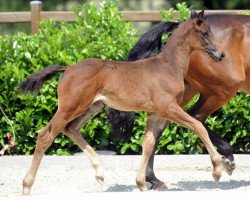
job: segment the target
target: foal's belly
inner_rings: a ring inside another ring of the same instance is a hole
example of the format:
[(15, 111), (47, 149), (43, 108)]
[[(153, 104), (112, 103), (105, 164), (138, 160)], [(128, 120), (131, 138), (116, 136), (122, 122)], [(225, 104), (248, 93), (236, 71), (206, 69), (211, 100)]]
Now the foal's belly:
[(151, 100), (133, 99), (120, 98), (118, 97), (100, 94), (97, 94), (93, 102), (101, 101), (101, 102), (110, 107), (118, 110), (131, 112), (133, 111), (137, 112), (142, 111), (149, 112), (153, 112), (153, 103)]

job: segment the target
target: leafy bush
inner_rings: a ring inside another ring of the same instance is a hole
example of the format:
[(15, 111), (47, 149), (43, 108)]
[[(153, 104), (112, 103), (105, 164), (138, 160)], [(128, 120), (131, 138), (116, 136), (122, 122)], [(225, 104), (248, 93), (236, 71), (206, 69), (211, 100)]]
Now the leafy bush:
[[(75, 23), (56, 23), (52, 21), (42, 21), (40, 32), (34, 35), (29, 35), (22, 33), (15, 35), (10, 35), (0, 36), (0, 100), (1, 106), (11, 122), (8, 121), (4, 116), (0, 114), (0, 137), (1, 147), (6, 141), (6, 136), (7, 132), (12, 132), (10, 124), (14, 127), (16, 134), (15, 141), (17, 145), (12, 149), (11, 153), (22, 154), (31, 154), (34, 150), (37, 132), (47, 124), (55, 112), (57, 105), (56, 89), (59, 76), (55, 77), (52, 81), (48, 81), (42, 88), (37, 96), (24, 96), (18, 92), (18, 87), (19, 83), (32, 73), (52, 64), (66, 65), (70, 65), (86, 58), (94, 57), (103, 59), (122, 60), (124, 59), (136, 40), (136, 32), (131, 28), (131, 24), (123, 21), (122, 17), (117, 11), (116, 1), (106, 0), (98, 8), (92, 4), (86, 4), (75, 10), (77, 18)], [(109, 134), (105, 115), (102, 112), (99, 116), (87, 123), (82, 130), (82, 133), (92, 146), (100, 149), (109, 146), (108, 138)], [(58, 136), (52, 146), (47, 153), (52, 154), (56, 153), (65, 155), (76, 151), (76, 147), (69, 139), (64, 136)]]
[[(16, 132), (15, 141), (17, 145), (8, 152), (12, 154), (29, 154), (33, 153), (38, 130), (42, 129), (49, 121), (55, 112), (57, 105), (56, 89), (59, 75), (46, 83), (44, 85), (37, 96), (26, 96), (19, 93), (18, 88), (19, 83), (32, 73), (41, 69), (51, 64), (70, 65), (86, 58), (93, 57), (116, 60), (123, 60), (135, 42), (137, 37), (135, 31), (131, 29), (131, 24), (123, 21), (121, 16), (117, 11), (116, 1), (106, 0), (98, 8), (91, 4), (87, 4), (75, 10), (77, 18), (76, 23), (56, 23), (52, 21), (42, 21), (40, 32), (34, 35), (29, 35), (22, 33), (15, 35), (10, 35), (0, 36), (0, 103), (9, 120), (0, 113), (0, 147), (6, 142), (6, 136), (7, 132), (12, 133), (11, 124)], [(234, 146), (234, 151), (238, 153), (245, 152), (250, 152), (250, 133), (249, 115), (250, 95), (239, 94), (221, 109), (212, 115), (207, 121), (210, 128), (224, 137)], [(103, 149), (112, 150), (122, 154), (136, 154), (141, 152), (141, 144), (143, 139), (146, 120), (146, 113), (142, 112), (136, 114), (136, 119), (134, 128), (135, 134), (127, 142), (117, 141), (110, 137), (105, 112), (105, 110), (82, 127), (81, 132), (90, 145), (98, 149)], [(160, 139), (156, 152), (162, 154), (197, 153), (205, 152), (202, 144), (196, 135), (184, 128), (171, 124), (164, 132)], [(49, 154), (68, 155), (79, 150), (73, 142), (63, 135), (59, 135), (55, 140), (52, 146), (47, 153)], [(176, 21), (179, 21), (189, 17), (189, 9), (185, 3), (176, 4), (177, 10), (171, 9), (167, 11), (162, 11), (163, 20), (173, 21), (174, 13), (179, 13), (181, 17)], [(193, 100), (186, 108), (187, 109), (198, 99), (197, 95)]]
[(238, 95), (231, 100), (228, 104), (224, 105), (221, 109), (210, 116), (207, 121), (211, 129), (220, 134), (228, 141), (230, 141), (230, 143), (233, 147), (235, 153), (250, 153), (250, 123), (249, 125), (250, 117), (250, 113), (249, 109), (250, 101), (250, 94), (238, 93)]
[(188, 19), (190, 16), (190, 10), (187, 5), (186, 2), (181, 2), (183, 3), (177, 3), (176, 5), (176, 9), (172, 8), (171, 8), (167, 10), (161, 10), (161, 15), (163, 20), (166, 21), (182, 21)]

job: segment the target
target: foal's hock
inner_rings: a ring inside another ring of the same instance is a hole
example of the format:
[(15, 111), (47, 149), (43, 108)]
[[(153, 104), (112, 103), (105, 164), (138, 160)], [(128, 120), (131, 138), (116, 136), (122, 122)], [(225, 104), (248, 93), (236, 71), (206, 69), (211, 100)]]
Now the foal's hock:
[[(57, 89), (58, 95), (58, 109), (54, 116), (46, 127), (39, 132), (37, 143), (31, 166), (23, 182), (23, 194), (28, 194), (33, 183), (41, 160), (44, 153), (51, 144), (57, 135), (62, 132), (74, 141), (87, 155), (96, 171), (96, 178), (99, 183), (104, 182), (103, 171), (96, 153), (87, 143), (81, 135), (79, 130), (81, 126), (85, 121), (90, 119), (101, 110), (104, 105), (125, 111), (145, 111), (169, 120), (188, 128), (198, 135), (205, 145), (211, 157), (214, 169), (213, 176), (217, 182), (221, 175), (221, 165), (222, 159), (211, 143), (206, 130), (201, 123), (184, 112), (179, 105), (182, 100), (184, 89), (184, 76), (188, 69), (189, 60), (191, 52), (195, 50), (205, 51), (213, 59), (218, 61), (222, 59), (223, 53), (215, 45), (213, 41), (213, 36), (207, 24), (202, 21), (203, 11), (195, 17), (181, 23), (168, 39), (168, 43), (163, 48), (160, 54), (151, 58), (134, 62), (107, 61), (98, 59), (88, 59), (68, 67), (54, 66), (46, 68), (32, 75), (23, 82), (20, 87), (23, 92), (33, 92), (39, 90), (45, 80), (48, 79), (58, 72), (64, 72), (64, 76), (60, 81)], [(156, 135), (148, 131), (145, 136), (142, 146), (143, 150), (141, 163), (138, 172), (136, 180), (138, 186), (141, 191), (146, 191), (145, 173), (149, 157), (153, 150), (156, 138)]]

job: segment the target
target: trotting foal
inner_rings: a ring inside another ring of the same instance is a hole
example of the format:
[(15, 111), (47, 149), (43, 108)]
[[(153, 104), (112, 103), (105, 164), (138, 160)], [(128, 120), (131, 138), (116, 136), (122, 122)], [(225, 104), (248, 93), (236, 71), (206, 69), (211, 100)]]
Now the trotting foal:
[[(188, 69), (189, 59), (191, 52), (195, 50), (205, 51), (215, 60), (221, 60), (223, 53), (216, 51), (216, 48), (212, 41), (213, 37), (207, 24), (202, 21), (203, 10), (197, 16), (182, 23), (172, 34), (169, 38), (161, 53), (155, 57), (134, 62), (105, 61), (98, 59), (87, 59), (70, 67), (54, 66), (46, 68), (32, 75), (23, 82), (20, 87), (23, 92), (33, 92), (39, 90), (45, 80), (48, 79), (58, 72), (65, 72), (58, 86), (58, 110), (47, 126), (39, 132), (37, 143), (31, 166), (23, 182), (23, 194), (29, 194), (35, 178), (42, 156), (58, 134), (62, 132), (74, 141), (87, 155), (96, 171), (96, 178), (101, 184), (104, 180), (102, 168), (97, 155), (80, 134), (81, 123), (89, 119), (101, 110), (104, 105), (126, 111), (145, 111), (149, 113), (155, 113), (159, 116), (188, 128), (198, 135), (205, 145), (210, 155), (213, 166), (213, 175), (216, 181), (221, 177), (221, 165), (222, 159), (211, 143), (206, 130), (201, 123), (184, 112), (179, 105), (182, 100), (184, 89), (184, 76)], [(142, 146), (143, 148), (142, 158), (136, 181), (138, 186), (141, 191), (146, 191), (145, 173), (149, 157), (153, 150), (156, 138), (156, 134), (150, 131), (146, 133)]]

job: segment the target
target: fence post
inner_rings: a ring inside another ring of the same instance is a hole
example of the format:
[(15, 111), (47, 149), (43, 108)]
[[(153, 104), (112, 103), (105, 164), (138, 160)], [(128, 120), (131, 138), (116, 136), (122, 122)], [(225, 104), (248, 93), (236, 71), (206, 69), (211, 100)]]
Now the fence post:
[(31, 8), (31, 30), (33, 34), (38, 32), (39, 28), (40, 15), (41, 7), (42, 2), (40, 1), (32, 1), (30, 2)]

